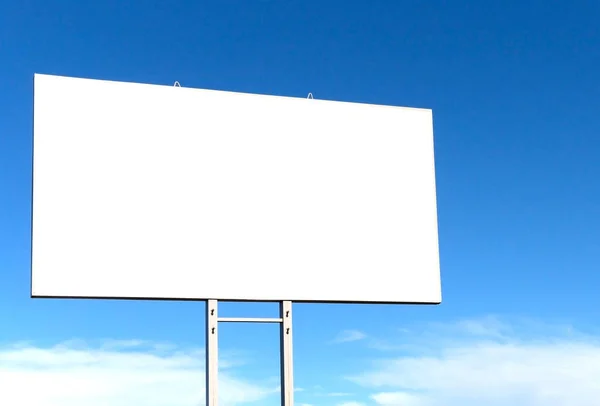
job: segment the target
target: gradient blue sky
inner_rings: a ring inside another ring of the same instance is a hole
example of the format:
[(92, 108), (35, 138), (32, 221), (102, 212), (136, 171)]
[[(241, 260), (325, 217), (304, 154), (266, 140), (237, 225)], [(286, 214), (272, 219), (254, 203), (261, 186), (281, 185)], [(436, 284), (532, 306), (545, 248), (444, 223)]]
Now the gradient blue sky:
[[(293, 1), (289, 0), (183, 1), (68, 1), (0, 0), (0, 404), (49, 405), (197, 405), (203, 402), (204, 303), (61, 300), (29, 299), (30, 222), (33, 73), (40, 73), (171, 85), (176, 79), (184, 86), (304, 97), (311, 91), (316, 98), (431, 108), (434, 112), (443, 303), (439, 306), (294, 305), (297, 405), (549, 405), (592, 406), (600, 396), (600, 330), (597, 323), (600, 304), (600, 120), (598, 116), (600, 89), (600, 1), (494, 0), (482, 1)], [(222, 326), (223, 399), (226, 404), (277, 404), (278, 342), (276, 326), (228, 325)], [(222, 304), (221, 313), (231, 316), (275, 316), (276, 305)]]

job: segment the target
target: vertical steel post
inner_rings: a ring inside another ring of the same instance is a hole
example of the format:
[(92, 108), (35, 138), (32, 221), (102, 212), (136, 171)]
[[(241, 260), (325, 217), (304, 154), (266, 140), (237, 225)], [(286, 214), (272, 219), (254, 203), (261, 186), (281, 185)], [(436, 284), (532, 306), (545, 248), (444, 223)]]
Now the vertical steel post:
[(218, 315), (217, 300), (207, 300), (206, 309), (206, 361), (205, 365), (206, 385), (206, 406), (218, 406)]
[(293, 365), (292, 336), (292, 301), (282, 301), (280, 304), (280, 316), (282, 320), (280, 327), (280, 351), (281, 373), (281, 402), (282, 406), (294, 406)]

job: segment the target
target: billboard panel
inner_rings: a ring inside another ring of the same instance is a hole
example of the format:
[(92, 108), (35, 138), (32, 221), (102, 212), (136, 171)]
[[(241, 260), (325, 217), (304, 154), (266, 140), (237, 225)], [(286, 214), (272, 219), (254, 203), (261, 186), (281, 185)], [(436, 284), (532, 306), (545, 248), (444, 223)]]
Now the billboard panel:
[(34, 77), (34, 151), (32, 249), (32, 297), (59, 297), (251, 300), (286, 300), (316, 302), (439, 303), (441, 299), (433, 144), (432, 112), (428, 110), (273, 96), (40, 75)]

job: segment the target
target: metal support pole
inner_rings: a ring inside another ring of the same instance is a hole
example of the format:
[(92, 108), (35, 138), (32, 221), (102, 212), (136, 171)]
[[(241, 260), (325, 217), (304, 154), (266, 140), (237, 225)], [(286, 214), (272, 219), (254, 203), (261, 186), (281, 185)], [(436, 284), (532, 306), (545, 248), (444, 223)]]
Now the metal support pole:
[(218, 406), (218, 322), (280, 323), (280, 354), (281, 376), (281, 402), (282, 406), (294, 406), (293, 397), (294, 393), (293, 380), (292, 332), (292, 301), (284, 301), (280, 302), (280, 318), (218, 318), (218, 300), (208, 300), (206, 309), (206, 406)]
[(206, 371), (206, 406), (218, 406), (218, 317), (217, 300), (208, 300), (206, 307), (206, 363), (205, 367)]
[(282, 301), (280, 304), (280, 316), (282, 320), (280, 332), (280, 351), (281, 373), (281, 402), (282, 406), (293, 406), (294, 402), (293, 397), (294, 393), (293, 378), (293, 363), (292, 340), (292, 301)]

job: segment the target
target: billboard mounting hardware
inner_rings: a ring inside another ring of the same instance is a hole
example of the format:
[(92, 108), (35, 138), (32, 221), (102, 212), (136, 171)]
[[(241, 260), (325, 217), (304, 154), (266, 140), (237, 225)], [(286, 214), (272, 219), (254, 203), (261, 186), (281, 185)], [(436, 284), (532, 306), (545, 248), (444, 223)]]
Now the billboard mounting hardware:
[(291, 331), (292, 319), (292, 301), (279, 301), (279, 318), (252, 318), (218, 317), (218, 301), (211, 299), (206, 301), (206, 330), (207, 334), (206, 341), (206, 406), (218, 406), (218, 323), (223, 322), (273, 323), (278, 323), (280, 326), (280, 367), (281, 389), (281, 402), (282, 406), (293, 406), (293, 369), (292, 346), (292, 335)]

